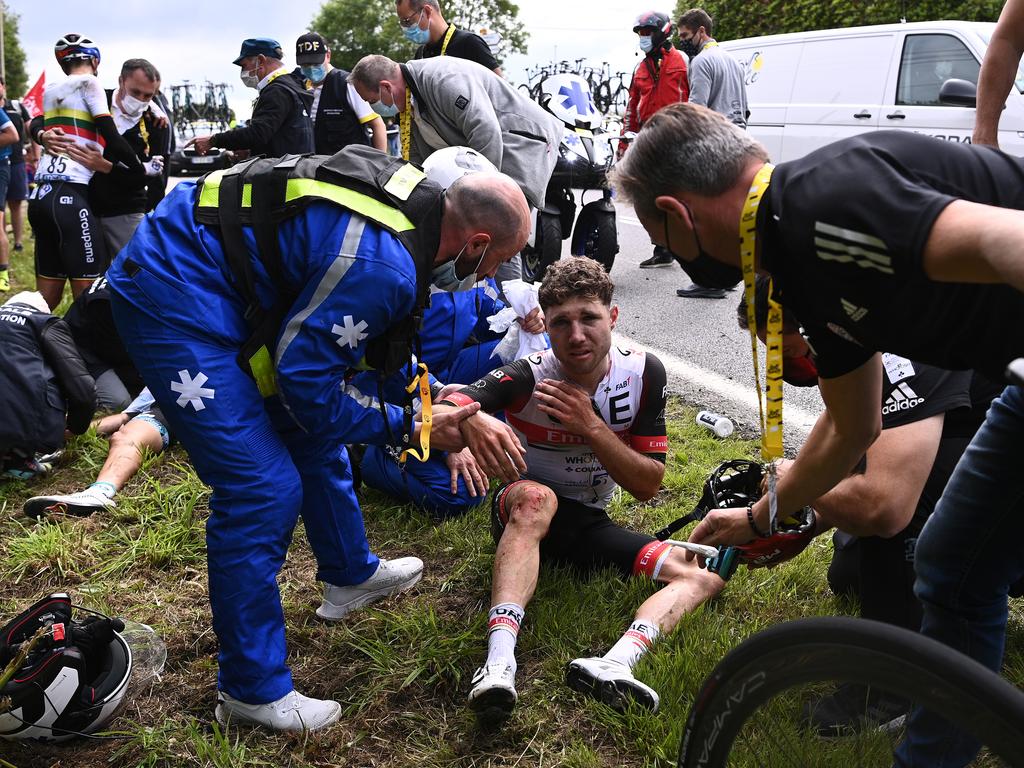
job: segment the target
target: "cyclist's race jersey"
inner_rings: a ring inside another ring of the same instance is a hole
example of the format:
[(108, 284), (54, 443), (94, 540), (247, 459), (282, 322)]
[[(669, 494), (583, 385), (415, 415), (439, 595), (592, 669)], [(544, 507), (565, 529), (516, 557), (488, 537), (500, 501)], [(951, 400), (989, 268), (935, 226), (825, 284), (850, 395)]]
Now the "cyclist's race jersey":
[[(111, 116), (105, 93), (96, 76), (87, 74), (68, 76), (64, 81), (47, 86), (44, 95), (44, 129), (58, 127), (77, 144), (103, 151), (105, 143), (98, 130), (95, 121), (97, 117)], [(35, 176), (37, 181), (67, 181), (75, 183), (88, 184), (94, 172), (64, 155), (52, 154), (44, 149), (38, 164)]]
[[(478, 400), (486, 412), (504, 409), (507, 421), (526, 448), (527, 478), (548, 486), (560, 497), (573, 500), (595, 508), (605, 508), (617, 485), (584, 438), (571, 432), (539, 409), (539, 402), (533, 395), (534, 384), (544, 379), (565, 380), (561, 365), (550, 349), (496, 369), (472, 385), (446, 397), (446, 401), (461, 405)], [(665, 423), (666, 375), (661, 361), (645, 352), (613, 346), (609, 353), (611, 365), (592, 396), (593, 407), (617, 436), (634, 450), (663, 462), (667, 451), (667, 436)]]

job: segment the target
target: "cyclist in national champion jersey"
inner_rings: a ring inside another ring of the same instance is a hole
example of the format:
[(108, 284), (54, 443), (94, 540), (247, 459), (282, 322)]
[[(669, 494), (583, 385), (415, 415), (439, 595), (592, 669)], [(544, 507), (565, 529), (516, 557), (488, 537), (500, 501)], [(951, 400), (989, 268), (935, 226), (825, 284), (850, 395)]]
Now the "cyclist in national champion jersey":
[(567, 668), (567, 684), (621, 710), (631, 701), (654, 711), (659, 705), (658, 693), (634, 677), (631, 669), (661, 634), (671, 632), (681, 617), (720, 591), (725, 582), (717, 575), (698, 568), (670, 544), (616, 525), (604, 510), (619, 485), (642, 501), (657, 495), (664, 475), (667, 444), (665, 422), (666, 376), (662, 363), (651, 354), (612, 345), (611, 335), (619, 310), (611, 304), (613, 284), (601, 266), (588, 258), (574, 258), (556, 262), (548, 271), (539, 291), (552, 348), (497, 369), (472, 385), (448, 395), (443, 402), (462, 404), (479, 401), (486, 412), (504, 410), (509, 424), (526, 447), (526, 477), (498, 488), (492, 504), (492, 527), (497, 543), (487, 637), (489, 655), (474, 677), (468, 704), (482, 719), (492, 721), (507, 718), (517, 699), (515, 645), (525, 606), (534, 593), (541, 559), (586, 570), (611, 566), (626, 576), (639, 575), (666, 585), (642, 603), (628, 629), (604, 657), (575, 659)]
[(76, 297), (107, 269), (109, 258), (98, 218), (94, 215), (88, 199), (88, 185), (94, 171), (74, 158), (81, 148), (100, 150), (109, 145), (108, 156), (140, 176), (145, 172), (136, 154), (115, 127), (104, 92), (96, 76), (100, 60), (100, 50), (89, 38), (73, 33), (60, 37), (55, 46), (55, 55), (67, 79), (48, 87), (43, 95), (44, 115), (33, 119), (30, 130), (33, 138), (44, 147), (35, 175), (36, 186), (30, 197), (28, 215), (36, 240), (35, 258), (37, 287), (51, 309), (59, 304), (66, 280), (70, 280), (72, 292)]

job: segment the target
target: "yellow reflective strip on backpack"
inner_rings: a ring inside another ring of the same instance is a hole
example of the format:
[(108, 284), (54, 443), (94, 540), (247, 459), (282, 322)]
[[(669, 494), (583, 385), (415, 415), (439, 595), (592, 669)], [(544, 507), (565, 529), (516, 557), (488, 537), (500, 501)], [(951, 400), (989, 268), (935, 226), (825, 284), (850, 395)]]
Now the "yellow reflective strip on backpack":
[(329, 183), (311, 179), (298, 178), (288, 180), (285, 201), (290, 202), (303, 197), (316, 197), (331, 201), (367, 218), (397, 232), (409, 231), (415, 229), (415, 225), (399, 210), (382, 203), (367, 195)]
[(214, 208), (218, 206), (219, 196), (219, 191), (221, 180), (226, 170), (219, 170), (208, 174), (202, 182), (202, 187), (200, 191), (199, 203), (199, 207), (207, 207)]
[(252, 204), (251, 198), (252, 194), (252, 183), (247, 183), (243, 185), (241, 200), (241, 208), (250, 208)]

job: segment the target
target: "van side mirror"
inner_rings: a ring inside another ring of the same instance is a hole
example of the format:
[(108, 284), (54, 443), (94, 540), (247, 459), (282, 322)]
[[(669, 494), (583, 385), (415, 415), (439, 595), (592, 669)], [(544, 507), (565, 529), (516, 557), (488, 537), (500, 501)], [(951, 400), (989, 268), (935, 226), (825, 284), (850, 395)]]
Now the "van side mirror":
[(945, 81), (940, 88), (939, 95), (939, 102), (944, 105), (976, 108), (977, 88), (975, 84), (966, 80), (953, 78)]

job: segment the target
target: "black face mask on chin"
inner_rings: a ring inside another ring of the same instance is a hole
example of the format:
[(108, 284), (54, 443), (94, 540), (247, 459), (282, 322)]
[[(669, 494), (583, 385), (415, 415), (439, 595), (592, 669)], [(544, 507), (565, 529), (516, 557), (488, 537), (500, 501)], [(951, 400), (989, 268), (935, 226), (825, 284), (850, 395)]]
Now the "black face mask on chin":
[[(742, 270), (737, 267), (720, 262), (704, 250), (694, 225), (692, 230), (697, 248), (697, 257), (691, 261), (687, 261), (672, 251), (669, 241), (669, 233), (667, 212), (663, 211), (666, 248), (688, 276), (696, 285), (709, 288), (728, 289), (733, 287), (743, 279)], [(687, 208), (692, 223), (695, 219), (687, 204), (681, 203)]]

